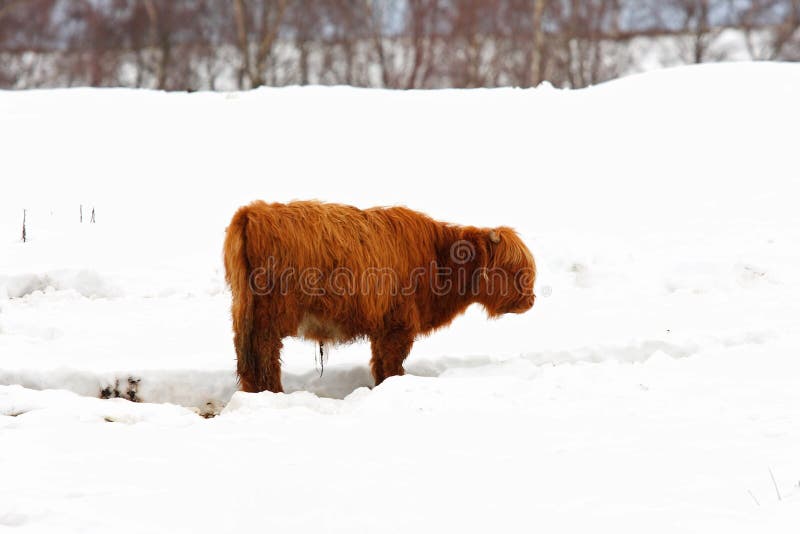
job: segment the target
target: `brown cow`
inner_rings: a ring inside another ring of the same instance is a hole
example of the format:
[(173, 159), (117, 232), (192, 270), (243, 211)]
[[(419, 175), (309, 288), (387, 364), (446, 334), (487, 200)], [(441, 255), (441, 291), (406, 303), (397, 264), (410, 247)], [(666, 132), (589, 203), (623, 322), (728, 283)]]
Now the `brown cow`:
[(534, 302), (535, 263), (532, 254), (511, 228), (486, 229), (438, 222), (425, 215), (403, 207), (360, 209), (350, 206), (307, 201), (284, 204), (257, 201), (238, 210), (226, 232), (224, 251), (226, 278), (233, 295), (232, 314), (239, 381), (244, 391), (282, 391), (280, 353), (284, 336), (300, 336), (321, 343), (347, 342), (361, 338), (370, 339), (372, 349), (371, 370), (377, 386), (387, 377), (404, 374), (402, 365), (416, 337), (449, 324), (472, 303), (482, 304), (491, 317), (530, 310)]

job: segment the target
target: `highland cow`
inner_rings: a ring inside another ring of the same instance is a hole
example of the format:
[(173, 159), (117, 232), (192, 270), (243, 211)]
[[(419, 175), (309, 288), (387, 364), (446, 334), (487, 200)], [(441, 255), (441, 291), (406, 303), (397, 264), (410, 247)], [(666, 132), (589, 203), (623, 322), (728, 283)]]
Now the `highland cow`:
[(257, 201), (238, 210), (227, 229), (224, 247), (225, 277), (233, 292), (232, 313), (239, 382), (245, 392), (282, 391), (280, 359), (283, 337), (298, 336), (324, 344), (366, 339), (371, 342), (371, 369), (376, 386), (389, 376), (403, 375), (403, 364), (416, 338), (447, 325), (473, 303), (482, 304), (490, 317), (527, 311), (533, 306), (536, 269), (532, 254), (514, 231), (507, 227), (488, 229), (438, 222), (425, 215), (403, 207), (360, 209), (350, 206), (307, 201), (284, 204)]

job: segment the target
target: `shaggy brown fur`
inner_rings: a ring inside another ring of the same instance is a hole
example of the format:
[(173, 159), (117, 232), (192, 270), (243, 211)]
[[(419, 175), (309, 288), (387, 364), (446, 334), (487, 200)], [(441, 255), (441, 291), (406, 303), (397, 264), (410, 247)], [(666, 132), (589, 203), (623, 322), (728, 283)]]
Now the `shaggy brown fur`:
[(348, 342), (360, 338), (369, 338), (372, 348), (371, 370), (377, 386), (388, 376), (404, 374), (402, 365), (416, 337), (447, 325), (473, 302), (483, 305), (490, 316), (528, 311), (534, 303), (535, 262), (529, 250), (511, 228), (484, 229), (438, 222), (425, 215), (403, 207), (360, 209), (350, 206), (307, 201), (282, 204), (257, 201), (238, 210), (226, 232), (224, 255), (226, 277), (233, 294), (232, 315), (240, 384), (244, 391), (282, 391), (280, 361), (283, 337), (300, 336), (322, 343)]

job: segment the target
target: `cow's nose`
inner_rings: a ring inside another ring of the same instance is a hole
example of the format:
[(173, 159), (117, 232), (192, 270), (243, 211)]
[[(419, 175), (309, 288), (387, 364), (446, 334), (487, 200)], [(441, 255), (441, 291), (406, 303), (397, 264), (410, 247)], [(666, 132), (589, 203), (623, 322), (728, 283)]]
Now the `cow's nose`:
[(526, 310), (532, 308), (535, 302), (535, 294), (531, 294), (526, 297), (526, 298), (524, 302)]

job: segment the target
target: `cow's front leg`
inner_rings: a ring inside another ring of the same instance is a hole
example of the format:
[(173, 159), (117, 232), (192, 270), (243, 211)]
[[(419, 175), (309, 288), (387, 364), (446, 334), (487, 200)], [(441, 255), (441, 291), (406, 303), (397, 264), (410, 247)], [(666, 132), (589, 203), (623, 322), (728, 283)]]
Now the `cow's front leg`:
[(413, 344), (414, 339), (410, 331), (400, 329), (381, 333), (371, 339), (372, 351), (371, 369), (376, 386), (390, 376), (404, 375), (403, 362), (408, 355)]

